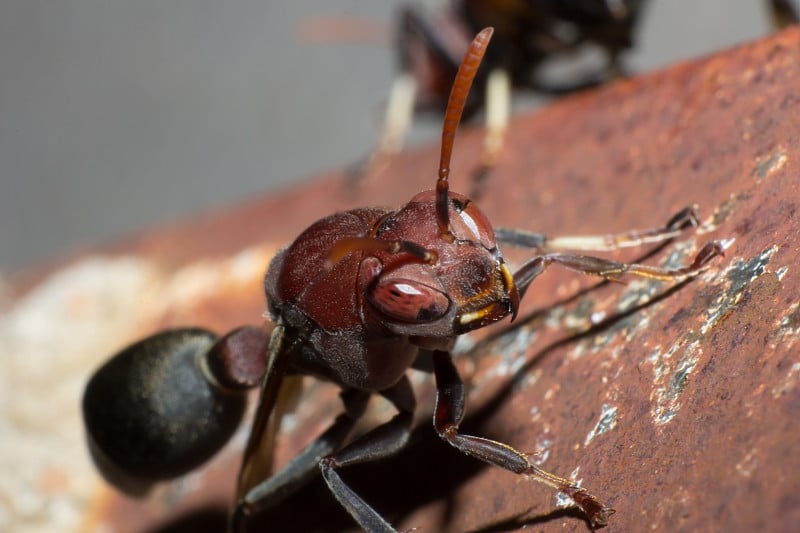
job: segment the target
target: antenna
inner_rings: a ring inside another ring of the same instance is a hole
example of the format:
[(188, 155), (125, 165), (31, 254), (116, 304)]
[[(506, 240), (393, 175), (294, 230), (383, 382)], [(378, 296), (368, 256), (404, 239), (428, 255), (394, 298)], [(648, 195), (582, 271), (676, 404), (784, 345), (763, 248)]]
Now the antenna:
[(449, 220), (448, 200), (450, 164), (455, 135), (462, 116), (467, 97), (494, 30), (492, 27), (487, 27), (477, 34), (470, 45), (458, 69), (449, 97), (443, 124), (439, 171), (436, 187), (436, 215), (441, 237), (449, 241), (454, 240), (450, 229)]

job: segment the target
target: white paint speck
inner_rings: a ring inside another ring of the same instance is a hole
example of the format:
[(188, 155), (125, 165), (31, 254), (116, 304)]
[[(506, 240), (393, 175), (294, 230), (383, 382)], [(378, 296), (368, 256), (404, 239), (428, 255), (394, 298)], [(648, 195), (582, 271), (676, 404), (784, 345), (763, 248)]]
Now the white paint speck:
[(607, 432), (613, 429), (616, 425), (617, 418), (616, 417), (618, 408), (609, 404), (604, 404), (601, 409), (600, 417), (595, 427), (590, 430), (585, 439), (584, 445), (588, 445), (594, 438)]
[(750, 449), (745, 455), (735, 466), (737, 472), (744, 477), (750, 477), (755, 469), (757, 468), (758, 464), (757, 449)]

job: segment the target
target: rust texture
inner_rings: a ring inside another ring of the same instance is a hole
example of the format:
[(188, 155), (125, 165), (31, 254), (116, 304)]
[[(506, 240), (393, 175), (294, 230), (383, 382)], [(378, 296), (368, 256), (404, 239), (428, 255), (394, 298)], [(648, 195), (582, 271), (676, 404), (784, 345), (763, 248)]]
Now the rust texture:
[[(684, 264), (709, 239), (733, 239), (725, 257), (697, 279), (677, 286), (649, 281), (609, 284), (554, 269), (537, 280), (526, 296), (520, 319), (478, 333), (459, 345), (458, 365), (470, 386), (466, 431), (499, 439), (527, 452), (548, 471), (571, 475), (617, 511), (606, 531), (791, 531), (800, 523), (800, 354), (800, 235), (798, 163), (800, 156), (800, 30), (794, 30), (714, 56), (564, 100), (541, 111), (514, 119), (502, 156), (479, 203), (496, 226), (519, 227), (552, 234), (596, 234), (659, 225), (685, 205), (698, 204), (703, 224), (645, 259), (655, 264)], [(11, 531), (42, 530), (57, 503), (70, 509), (58, 530), (91, 531), (221, 531), (243, 435), (203, 472), (138, 503), (116, 495), (97, 478), (81, 449), (78, 409), (80, 389), (88, 374), (114, 349), (159, 327), (197, 323), (221, 330), (261, 320), (264, 305), (260, 279), (272, 254), (319, 216), (357, 205), (399, 205), (435, 183), (438, 145), (401, 156), (354, 189), (341, 173), (325, 176), (306, 187), (215, 212), (111, 246), (91, 250), (12, 285), (2, 327), (13, 348), (63, 374), (67, 372), (64, 408), (53, 413), (34, 388), (49, 383), (45, 378), (17, 382), (9, 393), (33, 406), (27, 416), (43, 416), (32, 438), (48, 440), (48, 419), (59, 415), (64, 423), (51, 455), (31, 463), (32, 473), (18, 482), (38, 497), (41, 509), (10, 496)], [(588, 531), (587, 523), (546, 488), (461, 456), (436, 437), (428, 419), (432, 406), (431, 379), (414, 374), (422, 413), (410, 447), (395, 458), (343, 473), (355, 488), (401, 530), (416, 527), (428, 532)], [(318, 481), (263, 518), (260, 530), (289, 531), (352, 531), (352, 524)], [(333, 386), (310, 385), (277, 446), (279, 464), (320, 431), (338, 409)], [(455, 139), (452, 190), (469, 190), (468, 175), (478, 164), (482, 131), (467, 128)], [(39, 308), (58, 325), (33, 342), (54, 348), (27, 354), (26, 336), (11, 327)], [(20, 446), (14, 454), (38, 453), (36, 446)], [(628, 261), (643, 257), (627, 251), (615, 256)], [(59, 460), (57, 449), (72, 453), (73, 460)]]

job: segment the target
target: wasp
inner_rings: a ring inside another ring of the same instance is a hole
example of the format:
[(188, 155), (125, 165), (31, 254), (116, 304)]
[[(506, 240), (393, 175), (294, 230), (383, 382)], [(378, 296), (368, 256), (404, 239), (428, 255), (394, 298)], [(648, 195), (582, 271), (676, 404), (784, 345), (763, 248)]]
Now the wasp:
[[(178, 476), (197, 468), (231, 438), (243, 415), (248, 389), (260, 388), (255, 417), (244, 453), (230, 525), (231, 532), (247, 532), (249, 518), (279, 501), (320, 473), (333, 495), (364, 531), (394, 533), (394, 527), (343, 481), (339, 471), (355, 464), (367, 463), (396, 454), (409, 440), (417, 400), (406, 372), (423, 357), (431, 358), (437, 393), (433, 422), (435, 432), (456, 450), (567, 494), (595, 527), (605, 526), (614, 511), (584, 487), (531, 463), (527, 455), (504, 443), (460, 432), (466, 409), (466, 389), (450, 354), (458, 336), (517, 315), (521, 298), (544, 270), (553, 265), (615, 281), (630, 276), (676, 281), (699, 274), (723, 251), (723, 243), (713, 241), (703, 246), (689, 265), (673, 269), (609, 260), (555, 249), (612, 249), (671, 239), (698, 222), (693, 209), (684, 209), (662, 227), (599, 237), (548, 237), (520, 230), (495, 230), (473, 200), (449, 190), (450, 161), (456, 132), (477, 70), (494, 31), (486, 27), (472, 41), (455, 77), (445, 116), (436, 188), (417, 194), (400, 209), (361, 208), (329, 215), (314, 223), (271, 260), (264, 284), (273, 331), (248, 325), (221, 336), (201, 328), (171, 329), (146, 338), (118, 352), (93, 375), (84, 392), (83, 411), (91, 453), (104, 476), (123, 490), (140, 492), (156, 481)], [(322, 434), (276, 474), (270, 475), (273, 435), (281, 412), (282, 389), (289, 376), (313, 376), (340, 386), (343, 411)], [(387, 398), (397, 411), (390, 420), (362, 434), (351, 436), (374, 394)], [(512, 273), (500, 249), (500, 243), (534, 250), (533, 255)]]

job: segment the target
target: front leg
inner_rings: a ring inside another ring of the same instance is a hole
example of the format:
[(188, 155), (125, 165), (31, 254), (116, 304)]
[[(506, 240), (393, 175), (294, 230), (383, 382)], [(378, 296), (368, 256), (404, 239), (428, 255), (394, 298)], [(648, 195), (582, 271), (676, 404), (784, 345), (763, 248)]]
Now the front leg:
[(501, 228), (495, 228), (495, 237), (500, 242), (515, 247), (535, 250), (540, 252), (560, 250), (587, 251), (597, 252), (604, 251), (612, 251), (620, 249), (667, 241), (680, 235), (684, 230), (698, 226), (700, 222), (694, 207), (690, 206), (682, 209), (673, 215), (664, 226), (660, 227), (634, 230), (612, 234), (599, 235), (565, 236), (549, 237), (543, 234), (519, 229)]
[(711, 260), (716, 257), (724, 255), (725, 248), (731, 243), (722, 241), (712, 241), (703, 246), (696, 255), (692, 263), (686, 266), (675, 268), (665, 268), (634, 263), (624, 263), (591, 256), (556, 253), (537, 256), (524, 263), (514, 275), (514, 281), (522, 296), (535, 278), (544, 272), (550, 265), (557, 264), (574, 271), (589, 275), (597, 276), (612, 281), (622, 282), (622, 276), (634, 276), (664, 281), (680, 281), (697, 275), (707, 269)]
[(322, 458), (338, 450), (366, 409), (370, 395), (367, 391), (347, 390), (340, 394), (346, 410), (336, 418), (329, 428), (277, 473), (250, 488), (237, 503), (231, 521), (230, 533), (244, 533), (247, 529), (247, 523), (250, 517), (267, 508), (277, 505), (318, 474), (318, 466)]
[(341, 467), (378, 460), (395, 454), (408, 442), (415, 406), (414, 394), (407, 376), (403, 376), (399, 383), (380, 393), (398, 408), (398, 414), (389, 421), (367, 433), (337, 452), (324, 457), (319, 463), (323, 478), (331, 491), (340, 503), (364, 530), (371, 533), (396, 533), (395, 529), (344, 482), (336, 471)]
[(437, 390), (437, 398), (434, 416), (434, 426), (439, 436), (453, 446), (466, 454), (545, 484), (567, 494), (587, 516), (593, 528), (607, 525), (609, 516), (614, 513), (613, 509), (605, 506), (592, 495), (572, 481), (547, 472), (529, 462), (526, 455), (505, 444), (484, 438), (459, 434), (458, 428), (464, 416), (465, 406), (465, 392), (463, 383), (453, 363), (449, 352), (435, 351), (433, 356)]

